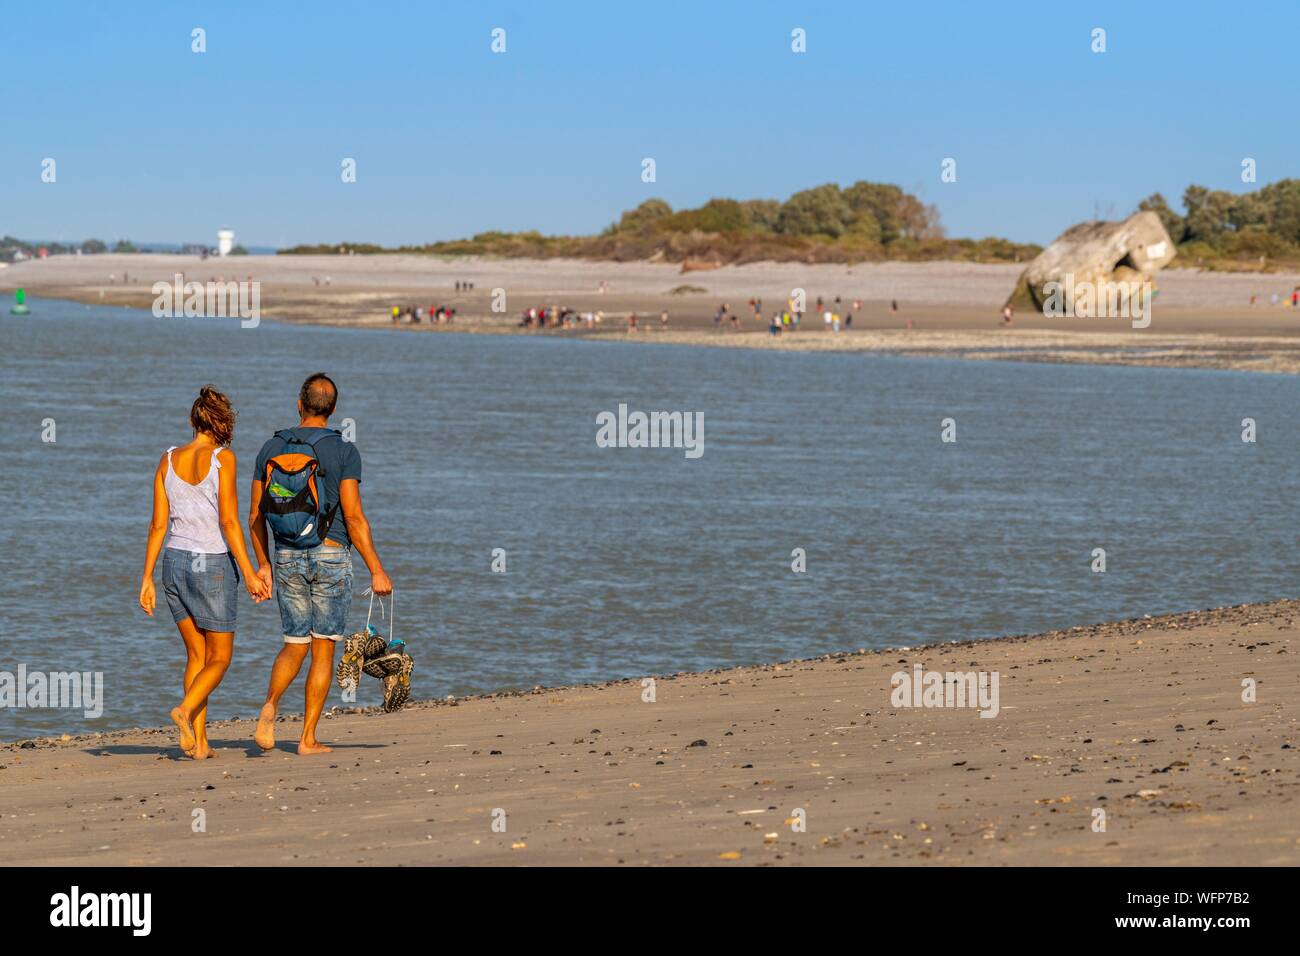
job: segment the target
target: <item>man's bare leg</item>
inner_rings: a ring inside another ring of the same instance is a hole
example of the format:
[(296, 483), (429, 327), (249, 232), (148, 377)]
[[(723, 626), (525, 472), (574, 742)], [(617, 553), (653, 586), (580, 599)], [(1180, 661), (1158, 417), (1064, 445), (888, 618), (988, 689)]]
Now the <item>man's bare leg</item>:
[(285, 643), (275, 659), (265, 702), (260, 712), (254, 737), (257, 744), (265, 751), (274, 748), (274, 723), (277, 715), (278, 703), (284, 693), (296, 678), (309, 649), (309, 645)]
[(313, 638), (311, 643), (312, 659), (306, 682), (306, 704), (303, 732), (298, 749), (300, 755), (327, 753), (332, 749), (319, 743), (316, 737), (316, 729), (331, 684), (335, 641)]

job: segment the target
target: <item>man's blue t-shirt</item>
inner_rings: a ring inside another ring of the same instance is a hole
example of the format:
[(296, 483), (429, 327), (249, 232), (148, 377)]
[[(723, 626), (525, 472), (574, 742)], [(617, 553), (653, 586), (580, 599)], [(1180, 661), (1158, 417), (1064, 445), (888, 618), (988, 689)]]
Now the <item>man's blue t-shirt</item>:
[[(339, 481), (352, 478), (360, 482), (362, 470), (361, 457), (354, 443), (342, 439), (333, 429), (314, 427), (296, 427), (284, 430), (293, 437), (307, 442), (318, 441), (313, 449), (324, 472), (321, 491), (326, 508), (339, 504)], [(256, 462), (255, 477), (264, 482), (267, 460), (284, 449), (284, 440), (274, 436), (263, 445)], [(326, 539), (348, 547), (352, 546), (341, 508), (335, 514)], [(282, 542), (277, 539), (275, 545), (283, 547), (293, 547), (292, 542)], [(335, 436), (318, 442), (321, 436)]]

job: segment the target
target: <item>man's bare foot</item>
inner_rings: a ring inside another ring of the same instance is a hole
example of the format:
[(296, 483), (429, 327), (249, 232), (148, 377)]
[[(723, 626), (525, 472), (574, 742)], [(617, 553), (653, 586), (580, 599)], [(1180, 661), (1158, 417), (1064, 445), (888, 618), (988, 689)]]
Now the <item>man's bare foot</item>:
[(197, 760), (202, 759), (215, 758), (217, 754), (206, 740), (198, 742), (192, 755)]
[(332, 752), (332, 748), (315, 741), (309, 742), (305, 741), (301, 741), (298, 747), (298, 755), (305, 755), (320, 754)]
[(262, 750), (270, 750), (275, 746), (274, 727), (277, 710), (275, 705), (267, 702), (260, 711), (254, 736), (255, 741)]
[(170, 711), (170, 716), (179, 731), (181, 750), (192, 757), (197, 743), (191, 721), (179, 706)]

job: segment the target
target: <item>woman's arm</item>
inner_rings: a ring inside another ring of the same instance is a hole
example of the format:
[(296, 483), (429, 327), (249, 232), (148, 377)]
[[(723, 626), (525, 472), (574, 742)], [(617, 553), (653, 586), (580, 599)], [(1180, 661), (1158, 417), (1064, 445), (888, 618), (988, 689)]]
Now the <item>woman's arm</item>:
[(223, 449), (218, 452), (220, 462), (218, 498), (219, 520), (223, 535), (249, 588), (250, 593), (254, 593), (253, 582), (258, 580), (257, 570), (250, 562), (238, 513), (237, 490), (237, 461), (234, 452), (228, 449)]
[(153, 487), (153, 505), (147, 540), (146, 553), (139, 598), (139, 604), (146, 614), (152, 616), (156, 601), (153, 573), (167, 531), (169, 518), (169, 506), (164, 483), (167, 458), (165, 452), (160, 460), (155, 472)]

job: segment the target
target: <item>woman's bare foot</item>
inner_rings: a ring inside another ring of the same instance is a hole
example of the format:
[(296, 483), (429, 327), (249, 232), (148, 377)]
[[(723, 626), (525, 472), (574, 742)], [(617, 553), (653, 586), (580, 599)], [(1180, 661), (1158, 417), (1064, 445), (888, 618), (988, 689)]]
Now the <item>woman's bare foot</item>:
[(193, 729), (190, 718), (185, 715), (179, 706), (170, 711), (170, 716), (179, 731), (181, 749), (188, 755), (193, 756), (197, 741)]
[(309, 741), (304, 740), (299, 742), (298, 751), (298, 755), (307, 755), (327, 753), (332, 752), (332, 748), (319, 743), (318, 741)]
[(209, 746), (211, 745), (206, 740), (198, 742), (192, 755), (197, 760), (202, 759), (215, 758), (218, 754)]
[(255, 741), (262, 750), (270, 750), (275, 746), (274, 727), (277, 711), (276, 706), (269, 702), (264, 704), (260, 712), (254, 736)]

